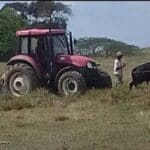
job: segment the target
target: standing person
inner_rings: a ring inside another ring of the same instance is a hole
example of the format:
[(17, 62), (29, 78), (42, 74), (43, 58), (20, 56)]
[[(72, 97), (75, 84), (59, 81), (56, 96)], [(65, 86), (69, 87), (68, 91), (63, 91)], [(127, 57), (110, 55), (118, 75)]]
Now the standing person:
[(124, 84), (123, 83), (122, 79), (123, 77), (123, 68), (127, 65), (125, 63), (121, 63), (123, 62), (121, 61), (123, 56), (124, 56), (121, 51), (119, 51), (116, 53), (116, 57), (114, 61), (114, 70), (115, 80), (115, 84), (116, 86)]

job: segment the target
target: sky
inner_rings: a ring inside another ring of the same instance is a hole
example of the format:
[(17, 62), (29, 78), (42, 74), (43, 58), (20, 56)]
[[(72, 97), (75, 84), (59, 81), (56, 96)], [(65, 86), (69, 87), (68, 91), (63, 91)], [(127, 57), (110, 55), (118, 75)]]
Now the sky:
[[(69, 19), (68, 25), (68, 29), (72, 31), (74, 36), (74, 37), (78, 38), (83, 37), (105, 37), (110, 38), (128, 43), (129, 44), (133, 44), (141, 47), (145, 47), (150, 46), (150, 1), (145, 2), (139, 1), (125, 1), (127, 2), (119, 1), (120, 2), (114, 1), (61, 1), (65, 4), (70, 5), (71, 8), (73, 12), (73, 17), (72, 15)], [(0, 2), (0, 7), (2, 7), (3, 3), (6, 3), (6, 1), (4, 2)]]

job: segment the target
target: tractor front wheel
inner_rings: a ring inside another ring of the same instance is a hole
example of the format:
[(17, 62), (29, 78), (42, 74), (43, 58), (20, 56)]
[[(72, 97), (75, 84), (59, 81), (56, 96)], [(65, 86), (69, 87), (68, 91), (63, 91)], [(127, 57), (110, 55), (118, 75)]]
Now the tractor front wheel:
[(29, 65), (20, 63), (19, 63), (12, 65), (8, 66), (7, 71), (5, 73), (5, 77), (4, 84), (7, 90), (13, 95), (19, 97), (19, 96), (23, 96), (27, 94), (32, 90), (37, 87), (37, 85), (38, 79), (34, 70)]
[(97, 88), (112, 88), (112, 82), (111, 77), (107, 72), (100, 70), (98, 70), (99, 74), (99, 77), (94, 87)]
[(80, 72), (74, 71), (67, 71), (69, 72), (64, 72), (66, 73), (62, 74), (58, 81), (58, 90), (61, 95), (69, 96), (73, 95), (77, 93), (82, 93), (85, 89), (86, 86), (85, 81), (82, 75), (83, 74), (78, 73)]

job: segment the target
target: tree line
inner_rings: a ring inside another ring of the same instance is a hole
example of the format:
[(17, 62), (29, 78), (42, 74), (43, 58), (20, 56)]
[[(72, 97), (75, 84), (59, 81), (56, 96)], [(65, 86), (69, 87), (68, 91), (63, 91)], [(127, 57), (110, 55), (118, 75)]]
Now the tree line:
[(117, 40), (107, 38), (91, 37), (87, 37), (83, 38), (79, 38), (77, 41), (77, 47), (76, 45), (77, 52), (82, 54), (89, 55), (98, 55), (113, 56), (115, 55), (117, 51), (121, 51), (126, 54), (129, 55), (133, 55), (139, 53), (141, 51), (139, 47), (134, 45), (130, 45), (120, 41), (115, 41)]

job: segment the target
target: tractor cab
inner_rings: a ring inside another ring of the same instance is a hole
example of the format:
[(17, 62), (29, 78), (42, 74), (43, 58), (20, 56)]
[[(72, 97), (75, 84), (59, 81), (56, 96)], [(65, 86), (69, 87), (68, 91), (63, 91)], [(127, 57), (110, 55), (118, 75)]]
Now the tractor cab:
[[(25, 30), (17, 31), (16, 34), (19, 38), (19, 42), (16, 55), (25, 55), (33, 57), (33, 58), (37, 60), (42, 67), (46, 67), (48, 69), (50, 64), (54, 64), (56, 61), (56, 57), (61, 54), (62, 55), (72, 55), (73, 53), (72, 46), (72, 42), (71, 38), (72, 37), (68, 38), (68, 34), (66, 34), (65, 30), (55, 29), (51, 30), (47, 29), (27, 29), (29, 30)], [(68, 40), (69, 38), (70, 40), (70, 41)], [(71, 37), (71, 32), (70, 35)]]

